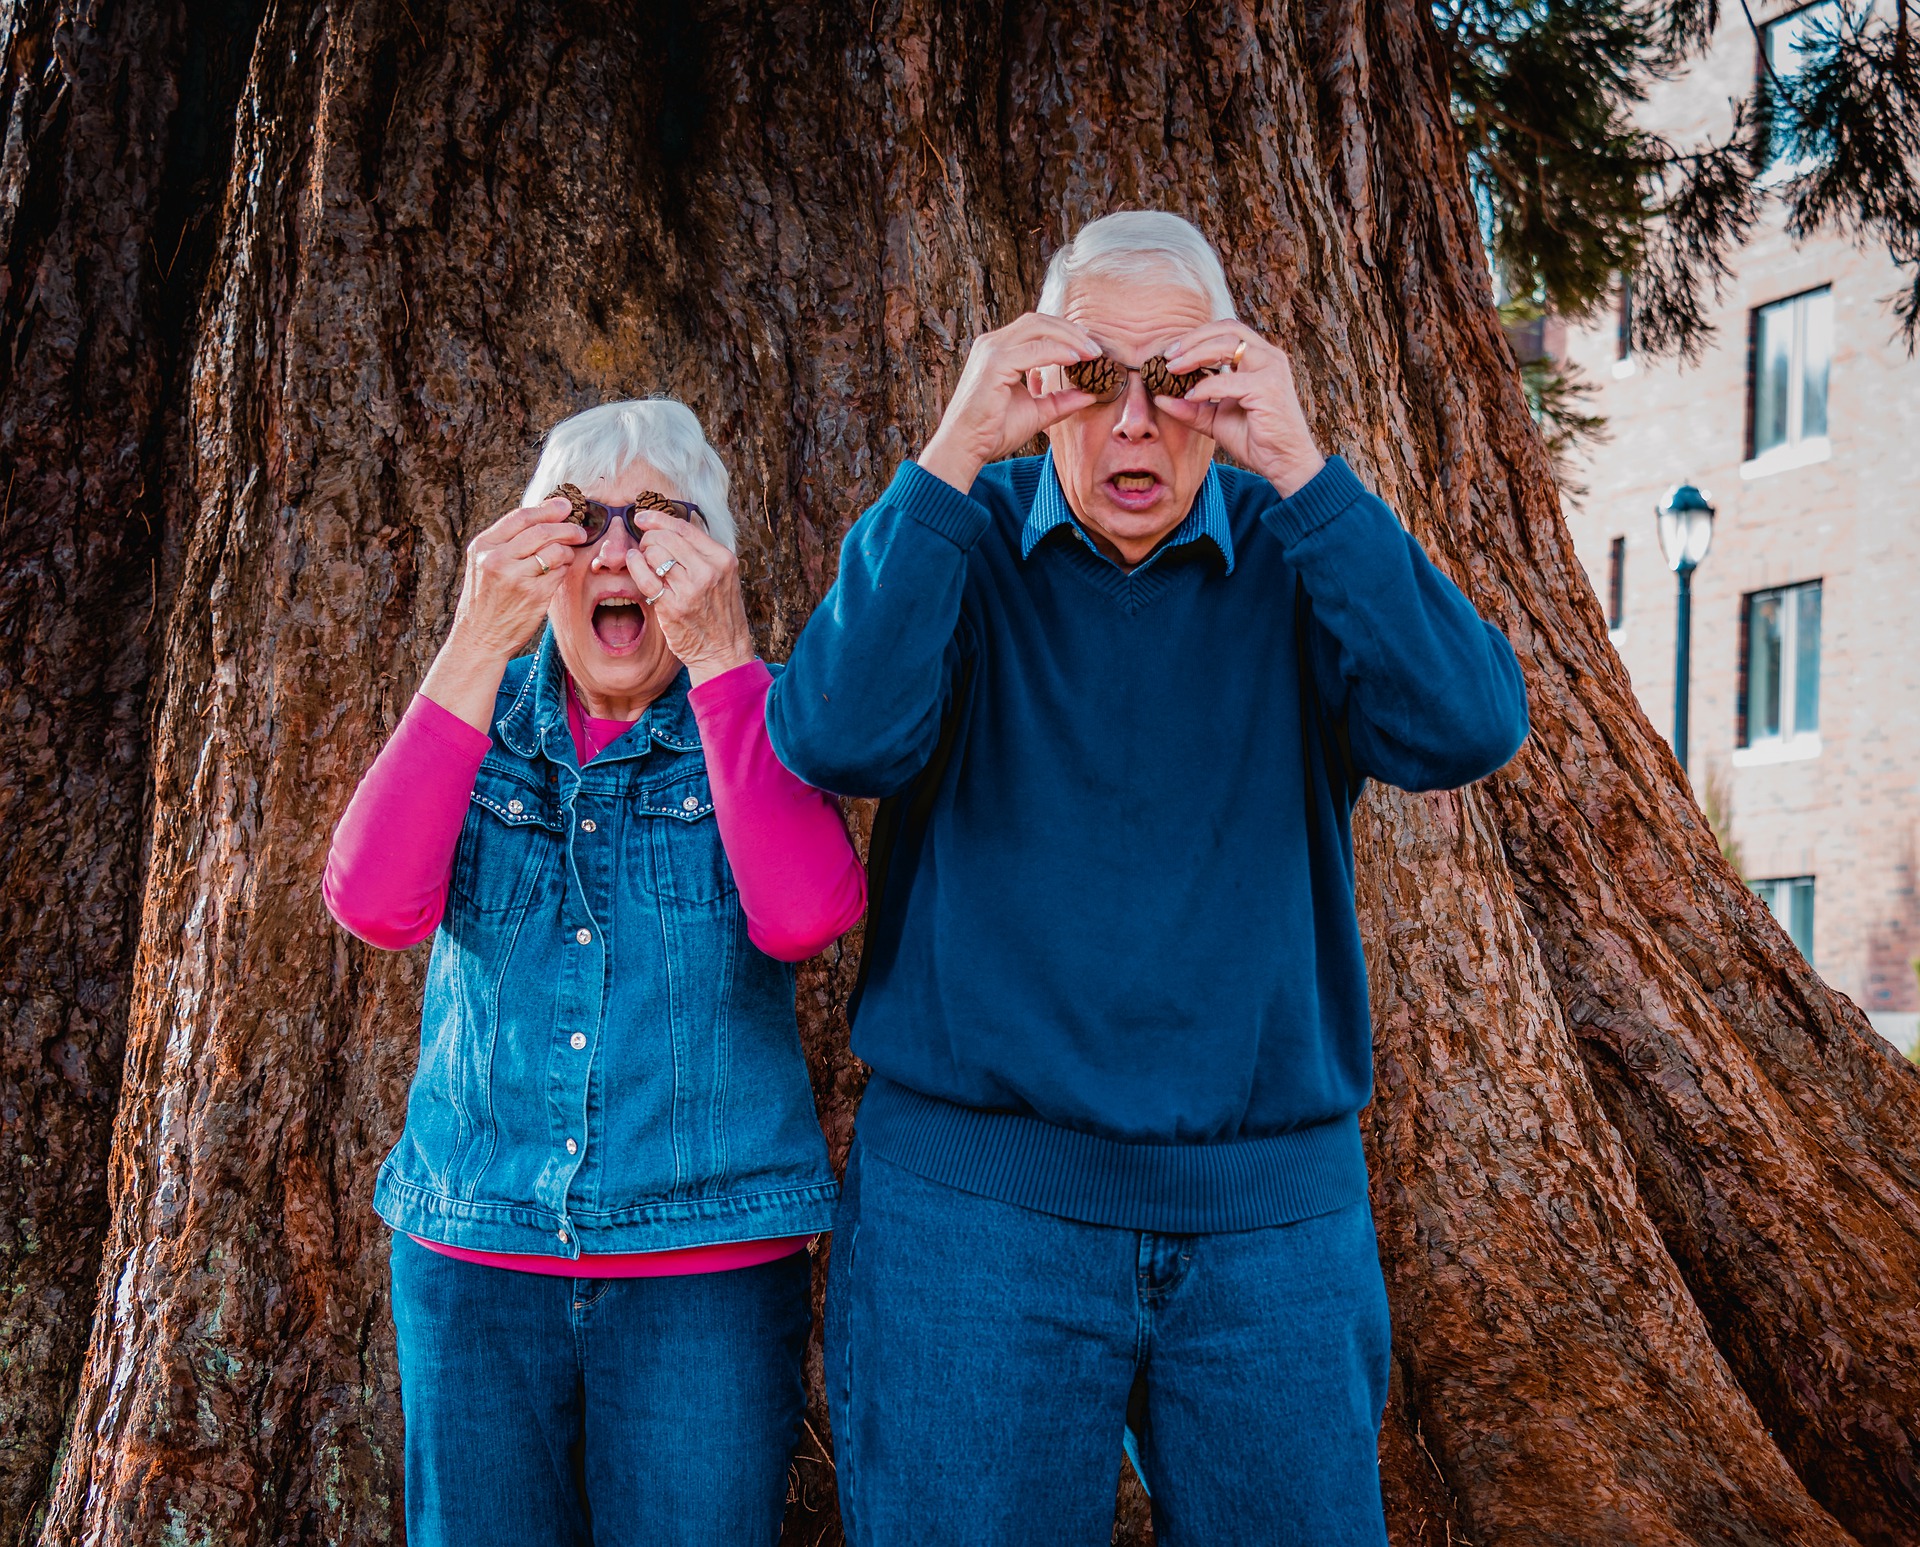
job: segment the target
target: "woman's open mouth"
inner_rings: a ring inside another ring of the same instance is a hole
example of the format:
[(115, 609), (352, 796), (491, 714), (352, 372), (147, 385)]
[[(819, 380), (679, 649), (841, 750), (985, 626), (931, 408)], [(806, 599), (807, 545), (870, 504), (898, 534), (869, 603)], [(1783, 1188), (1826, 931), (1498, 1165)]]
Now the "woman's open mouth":
[(625, 596), (608, 596), (595, 605), (592, 616), (592, 628), (599, 645), (611, 655), (626, 654), (637, 646), (644, 632), (646, 621), (643, 608), (637, 598)]

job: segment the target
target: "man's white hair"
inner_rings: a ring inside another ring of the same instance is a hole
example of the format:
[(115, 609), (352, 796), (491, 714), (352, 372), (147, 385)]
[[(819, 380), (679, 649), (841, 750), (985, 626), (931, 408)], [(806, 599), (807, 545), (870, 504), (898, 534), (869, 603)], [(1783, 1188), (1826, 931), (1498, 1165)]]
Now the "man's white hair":
[(610, 402), (568, 417), (547, 432), (541, 455), (523, 497), (523, 505), (538, 503), (564, 482), (586, 489), (598, 480), (615, 478), (635, 461), (646, 463), (674, 485), (670, 491), (700, 507), (712, 538), (733, 550), (736, 532), (728, 505), (729, 474), (707, 439), (697, 418), (687, 406), (668, 397)]
[(1213, 320), (1235, 319), (1236, 313), (1219, 257), (1205, 236), (1187, 220), (1168, 212), (1136, 210), (1116, 212), (1089, 223), (1055, 253), (1049, 265), (1036, 310), (1047, 315), (1064, 315), (1069, 291), (1075, 282), (1087, 278), (1171, 281), (1191, 288), (1208, 302)]

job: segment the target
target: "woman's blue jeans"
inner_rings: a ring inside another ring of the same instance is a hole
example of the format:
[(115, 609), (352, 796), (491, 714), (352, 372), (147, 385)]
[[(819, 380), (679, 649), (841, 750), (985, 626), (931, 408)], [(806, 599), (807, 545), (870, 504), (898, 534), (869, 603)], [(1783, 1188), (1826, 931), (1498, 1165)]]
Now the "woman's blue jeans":
[(856, 1140), (836, 1221), (827, 1302), (826, 1375), (843, 1519), (850, 1547), (1103, 1547), (1110, 1539), (1124, 1428), (1131, 1428), (1161, 1547), (1386, 1547), (1377, 1456), (1389, 1365), (1388, 1310), (1370, 1213), (1364, 1201), (1315, 1219), (1234, 1233), (1181, 1236), (1084, 1224), (959, 1191), (893, 1166)]
[(579, 1279), (534, 1275), (453, 1260), (396, 1233), (390, 1262), (405, 1424), (406, 1511), (409, 1547), (465, 1547), (494, 1542), (524, 1547), (770, 1547), (779, 1537), (790, 1460), (803, 1415), (802, 1369), (809, 1324), (809, 1253), (727, 1272), (655, 1278)]

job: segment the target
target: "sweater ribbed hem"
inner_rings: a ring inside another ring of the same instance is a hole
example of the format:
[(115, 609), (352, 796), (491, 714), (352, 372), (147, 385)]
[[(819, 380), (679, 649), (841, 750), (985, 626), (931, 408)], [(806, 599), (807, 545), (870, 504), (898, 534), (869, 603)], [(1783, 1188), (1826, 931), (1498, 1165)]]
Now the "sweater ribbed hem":
[(1300, 542), (1338, 517), (1370, 492), (1338, 454), (1327, 458), (1322, 469), (1301, 489), (1269, 506), (1261, 512), (1261, 518), (1286, 547)]
[(917, 521), (952, 542), (963, 551), (972, 550), (990, 526), (992, 517), (984, 506), (910, 460), (902, 464), (883, 499), (898, 506)]
[(859, 1137), (875, 1154), (917, 1175), (973, 1194), (1089, 1224), (1180, 1234), (1236, 1231), (1285, 1224), (1334, 1211), (1369, 1196), (1366, 1166), (1356, 1113), (1319, 1125), (1259, 1138), (1210, 1143), (1125, 1143), (1061, 1127), (1024, 1115), (975, 1109), (933, 1098), (875, 1075), (867, 1088), (858, 1117)]

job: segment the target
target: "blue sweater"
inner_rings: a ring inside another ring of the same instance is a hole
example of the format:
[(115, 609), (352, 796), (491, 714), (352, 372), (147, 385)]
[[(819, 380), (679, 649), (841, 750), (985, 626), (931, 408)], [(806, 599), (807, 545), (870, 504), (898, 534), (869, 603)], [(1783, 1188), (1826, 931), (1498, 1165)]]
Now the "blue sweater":
[[(1093, 1223), (1169, 1231), (1237, 1230), (1308, 1217), (1366, 1197), (1357, 1114), (1372, 1092), (1371, 1025), (1353, 887), (1349, 810), (1366, 777), (1417, 791), (1463, 785), (1505, 764), (1528, 732), (1524, 685), (1512, 650), (1338, 457), (1290, 499), (1253, 475), (1217, 466), (1174, 536), (1129, 573), (1100, 555), (1070, 515), (1049, 458), (992, 464), (965, 496), (909, 461), (846, 537), (837, 582), (804, 630), (767, 703), (772, 745), (809, 783), (848, 795), (911, 796), (866, 945), (871, 958), (852, 1047), (875, 1071), (859, 1118), (862, 1144), (912, 1171), (966, 1190)], [(918, 788), (950, 714), (952, 735), (936, 789)]]

